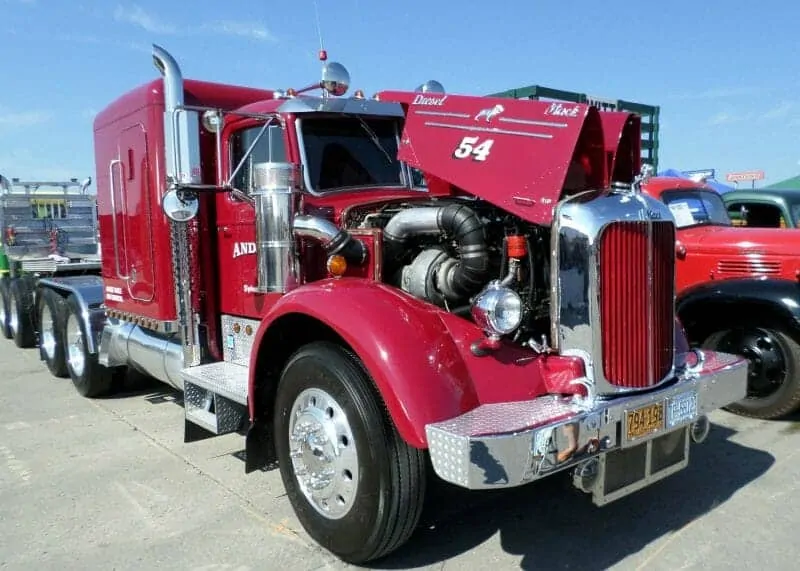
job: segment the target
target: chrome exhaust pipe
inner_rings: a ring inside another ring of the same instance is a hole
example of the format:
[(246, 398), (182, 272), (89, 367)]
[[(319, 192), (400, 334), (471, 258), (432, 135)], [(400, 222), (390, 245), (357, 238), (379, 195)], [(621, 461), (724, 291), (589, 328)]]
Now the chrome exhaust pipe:
[(711, 426), (708, 416), (702, 415), (690, 425), (689, 431), (692, 442), (699, 444), (705, 441), (709, 434)]

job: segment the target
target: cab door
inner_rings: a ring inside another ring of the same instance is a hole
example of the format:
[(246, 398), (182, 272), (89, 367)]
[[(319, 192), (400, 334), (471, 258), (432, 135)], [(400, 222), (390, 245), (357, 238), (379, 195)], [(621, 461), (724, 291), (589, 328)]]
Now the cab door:
[(136, 123), (123, 130), (118, 137), (117, 158), (111, 161), (109, 167), (111, 204), (113, 212), (114, 264), (114, 278), (124, 281), (128, 296), (134, 301), (147, 303), (154, 300), (154, 278), (152, 224), (152, 216), (148, 194), (149, 173), (147, 171), (147, 134), (143, 123)]
[[(253, 293), (248, 293), (246, 288), (257, 284), (257, 270), (255, 216), (254, 208), (248, 201), (241, 199), (230, 193), (218, 195), (217, 241), (218, 245), (220, 308), (222, 314), (256, 316), (260, 313)], [(250, 147), (255, 143), (253, 149), (235, 175), (232, 185), (249, 197), (253, 189), (253, 165), (262, 162), (287, 162), (287, 148), (286, 133), (277, 121), (272, 121), (259, 137), (265, 123), (249, 124), (231, 133), (228, 142), (228, 174), (237, 168)]]

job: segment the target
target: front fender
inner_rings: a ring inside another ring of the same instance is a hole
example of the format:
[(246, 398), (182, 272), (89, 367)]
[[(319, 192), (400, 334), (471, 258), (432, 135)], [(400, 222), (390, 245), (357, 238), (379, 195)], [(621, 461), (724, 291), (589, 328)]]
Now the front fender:
[(713, 325), (712, 321), (717, 321), (746, 316), (753, 316), (757, 318), (771, 318), (779, 320), (795, 331), (800, 331), (800, 284), (789, 280), (761, 278), (741, 278), (707, 282), (687, 289), (678, 296), (677, 309), (680, 319), (690, 336), (692, 331)]
[[(556, 356), (538, 356), (528, 349), (507, 344), (491, 356), (477, 357), (470, 353), (469, 344), (483, 335), (474, 324), (384, 284), (355, 278), (315, 282), (282, 296), (263, 319), (255, 338), (255, 348), (264, 344), (264, 355), (270, 355), (270, 344), (286, 320), (298, 315), (311, 318), (335, 332), (357, 355), (372, 378), (401, 437), (412, 446), (426, 448), (425, 425), (458, 416), (483, 403), (530, 399), (547, 392), (576, 393), (584, 389), (569, 382), (584, 375), (583, 364), (578, 359)], [(250, 395), (257, 395), (258, 361), (261, 351), (253, 351), (251, 358)], [(251, 419), (256, 417), (257, 398), (252, 398), (250, 405)]]
[[(373, 379), (401, 436), (412, 445), (423, 447), (425, 441), (424, 424), (456, 416), (478, 404), (476, 392), (470, 381), (468, 372), (451, 337), (433, 307), (402, 294), (394, 288), (378, 283), (355, 279), (320, 282), (292, 291), (279, 299), (262, 321), (255, 339), (255, 347), (260, 347), (262, 339), (282, 316), (300, 314), (314, 318), (334, 330), (358, 356)], [(251, 356), (250, 394), (255, 394), (257, 350)], [(255, 416), (255, 402), (251, 401), (251, 417)]]

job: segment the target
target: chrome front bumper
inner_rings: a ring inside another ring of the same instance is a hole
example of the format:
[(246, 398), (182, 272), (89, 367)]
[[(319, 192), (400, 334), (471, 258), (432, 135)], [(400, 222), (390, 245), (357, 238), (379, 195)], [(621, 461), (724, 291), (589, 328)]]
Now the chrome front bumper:
[(580, 399), (549, 395), (529, 401), (482, 405), (458, 417), (425, 426), (434, 471), (445, 481), (470, 489), (489, 489), (521, 485), (575, 466), (575, 485), (584, 491), (593, 493), (595, 503), (602, 505), (677, 471), (688, 465), (688, 450), (693, 431), (703, 429), (707, 413), (746, 397), (747, 360), (733, 355), (703, 351), (693, 368), (682, 368), (673, 384), (641, 394), (621, 396), (603, 400)]

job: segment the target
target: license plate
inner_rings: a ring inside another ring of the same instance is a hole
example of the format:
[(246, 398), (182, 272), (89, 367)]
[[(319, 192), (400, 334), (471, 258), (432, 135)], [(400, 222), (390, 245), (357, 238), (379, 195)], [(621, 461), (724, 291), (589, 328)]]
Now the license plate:
[(639, 439), (664, 429), (664, 402), (657, 402), (626, 412), (626, 440), (631, 441)]
[(698, 404), (698, 400), (696, 391), (691, 391), (676, 396), (669, 399), (667, 407), (667, 427), (670, 429), (676, 426), (693, 420), (697, 416)]

